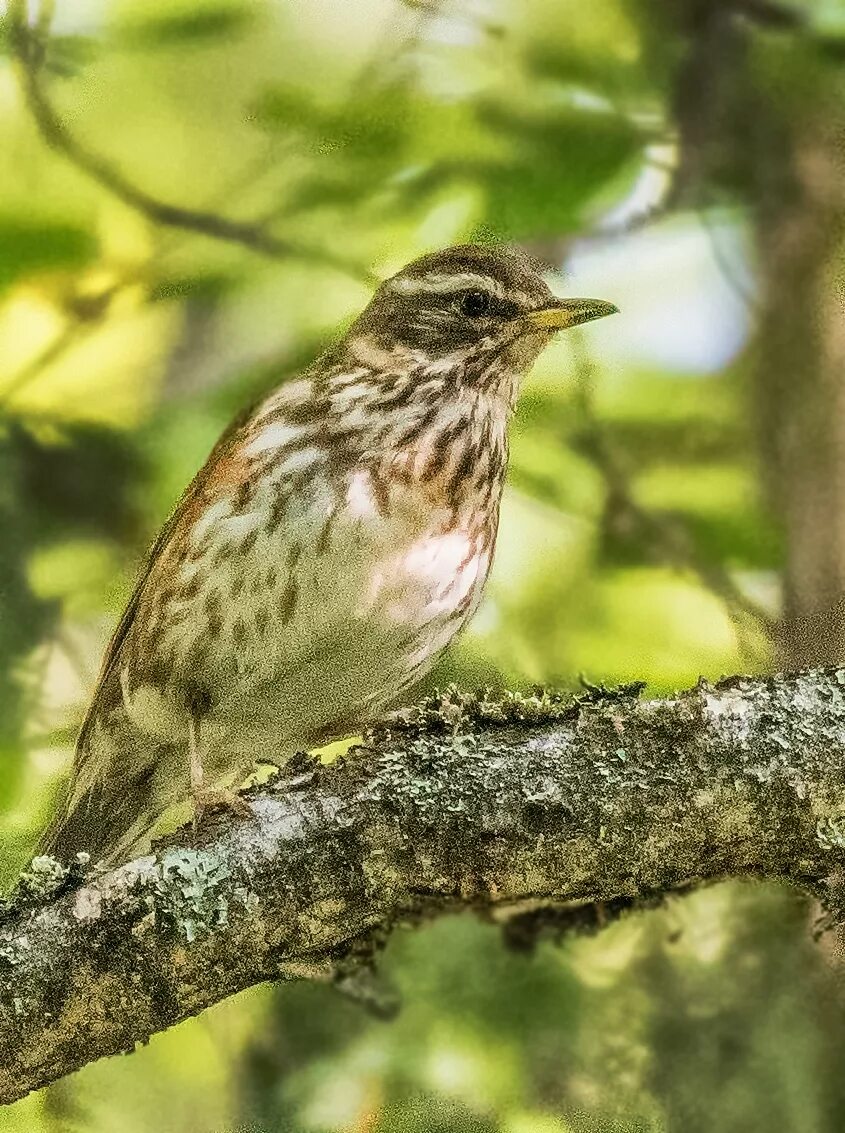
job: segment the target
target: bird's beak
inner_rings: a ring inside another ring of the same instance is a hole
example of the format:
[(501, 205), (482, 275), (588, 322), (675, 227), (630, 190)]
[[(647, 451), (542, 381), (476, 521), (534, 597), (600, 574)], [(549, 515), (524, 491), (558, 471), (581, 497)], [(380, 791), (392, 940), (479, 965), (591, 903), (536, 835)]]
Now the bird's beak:
[(618, 312), (618, 308), (611, 303), (595, 299), (579, 298), (556, 298), (547, 306), (531, 312), (524, 316), (526, 322), (535, 327), (553, 331), (565, 329)]

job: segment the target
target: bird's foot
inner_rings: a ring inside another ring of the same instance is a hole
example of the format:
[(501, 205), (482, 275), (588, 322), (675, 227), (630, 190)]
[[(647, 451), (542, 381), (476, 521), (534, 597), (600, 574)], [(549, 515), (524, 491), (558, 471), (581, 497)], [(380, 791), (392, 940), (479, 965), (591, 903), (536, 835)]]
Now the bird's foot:
[(224, 788), (216, 789), (206, 789), (200, 786), (193, 789), (194, 816), (194, 829), (198, 826), (205, 812), (217, 809), (225, 809), (243, 818), (250, 818), (254, 816), (254, 812), (246, 799), (233, 790)]
[(280, 793), (286, 793), (311, 784), (315, 780), (318, 768), (314, 768), (300, 774), (289, 776), (281, 775), (273, 780), (272, 786), (274, 791)]
[(320, 760), (313, 754), (303, 751), (297, 751), (290, 757), (275, 765), (272, 775), (266, 780), (268, 786), (275, 792), (286, 793), (298, 788), (310, 785), (315, 779), (321, 768)]

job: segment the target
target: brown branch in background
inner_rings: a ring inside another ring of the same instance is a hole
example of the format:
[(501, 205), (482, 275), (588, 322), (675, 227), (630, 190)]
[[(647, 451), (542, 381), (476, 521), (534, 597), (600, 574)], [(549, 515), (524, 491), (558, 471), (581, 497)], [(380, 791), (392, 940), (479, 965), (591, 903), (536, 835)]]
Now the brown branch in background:
[(733, 875), (792, 880), (825, 897), (832, 916), (842, 916), (842, 890), (834, 881), (845, 851), (845, 669), (754, 680), (739, 677), (661, 700), (639, 701), (635, 689), (591, 690), (573, 704), (550, 694), (489, 699), (455, 692), (401, 713), (341, 762), (251, 793), (252, 819), (215, 815), (194, 835), (185, 830), (150, 854), (117, 869), (73, 877), (50, 859), (36, 859), (0, 922), (0, 1104), (9, 1103), (99, 1057), (132, 1050), (136, 1044), (246, 987), (269, 979), (337, 979), (348, 987), (365, 978), (391, 929), (464, 908), (494, 920), (523, 945), (545, 928), (602, 924), (602, 910), (647, 908), (668, 896)]
[(749, 648), (745, 627), (749, 623), (771, 641), (777, 640), (778, 619), (744, 593), (720, 563), (709, 560), (699, 553), (690, 534), (676, 517), (648, 509), (639, 502), (632, 490), (628, 470), (596, 413), (592, 396), (592, 365), (582, 352), (579, 363), (578, 386), (582, 426), (580, 437), (582, 450), (602, 477), (607, 494), (607, 505), (619, 525), (636, 535), (648, 546), (656, 560), (681, 570), (689, 571), (697, 577), (700, 583), (723, 603), (736, 628), (740, 647), (753, 660), (755, 650)]
[(47, 32), (42, 19), (35, 28), (28, 24), (25, 0), (11, 0), (9, 7), (9, 40), (19, 71), (24, 98), (44, 142), (108, 192), (155, 224), (176, 228), (243, 246), (261, 254), (275, 258), (293, 258), (326, 265), (371, 285), (378, 283), (378, 278), (360, 264), (321, 247), (316, 247), (278, 236), (261, 225), (232, 219), (212, 212), (178, 206), (161, 200), (137, 186), (116, 167), (76, 138), (61, 119), (42, 86), (42, 68), (47, 46)]

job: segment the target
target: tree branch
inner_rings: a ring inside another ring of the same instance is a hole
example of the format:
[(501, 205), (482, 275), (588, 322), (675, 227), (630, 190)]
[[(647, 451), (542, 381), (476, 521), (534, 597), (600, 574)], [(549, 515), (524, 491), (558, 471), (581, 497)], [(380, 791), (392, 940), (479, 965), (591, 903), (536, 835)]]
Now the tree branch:
[(657, 701), (639, 701), (634, 690), (592, 690), (573, 704), (548, 696), (487, 701), (449, 693), (380, 729), (344, 760), (278, 786), (252, 792), (253, 820), (214, 815), (194, 837), (183, 831), (151, 855), (81, 880), (55, 875), (56, 863), (38, 858), (0, 926), (0, 1102), (7, 1103), (101, 1056), (123, 1051), (242, 988), (270, 978), (353, 976), (371, 963), (374, 949), (397, 924), (467, 907), (505, 921), (541, 908), (571, 914), (574, 924), (602, 923), (590, 907), (634, 907), (727, 876), (785, 877), (825, 895), (834, 913), (842, 905), (833, 884), (845, 847), (845, 669), (758, 680), (738, 678)]
[(19, 71), (24, 99), (45, 144), (71, 162), (76, 168), (129, 207), (156, 224), (192, 232), (239, 245), (273, 258), (294, 258), (324, 264), (370, 285), (378, 284), (378, 278), (359, 263), (321, 247), (316, 247), (278, 236), (262, 225), (228, 218), (214, 212), (180, 206), (163, 201), (136, 185), (108, 160), (88, 147), (70, 132), (46, 94), (42, 84), (42, 72), (47, 43), (47, 28), (40, 24), (34, 28), (28, 25), (25, 0), (9, 0), (9, 40)]

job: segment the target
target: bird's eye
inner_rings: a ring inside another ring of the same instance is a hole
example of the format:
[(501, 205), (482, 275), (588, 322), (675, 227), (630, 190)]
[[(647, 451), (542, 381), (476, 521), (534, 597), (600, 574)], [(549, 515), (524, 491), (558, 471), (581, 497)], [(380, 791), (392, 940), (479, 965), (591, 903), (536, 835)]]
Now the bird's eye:
[(477, 290), (469, 290), (462, 293), (459, 297), (458, 303), (461, 313), (470, 318), (480, 318), (491, 314), (493, 304), (491, 295), (487, 291)]

